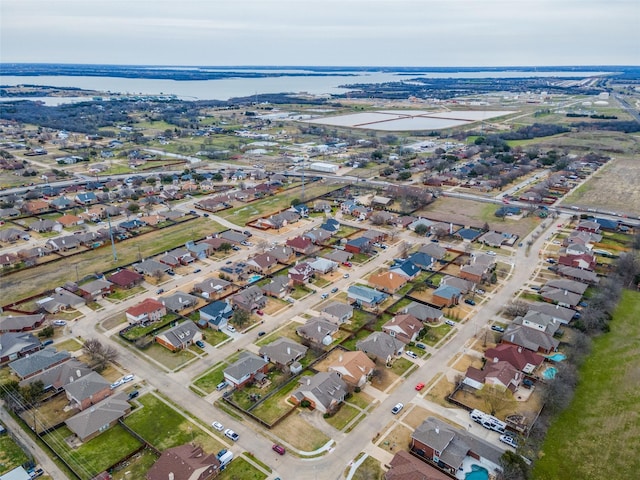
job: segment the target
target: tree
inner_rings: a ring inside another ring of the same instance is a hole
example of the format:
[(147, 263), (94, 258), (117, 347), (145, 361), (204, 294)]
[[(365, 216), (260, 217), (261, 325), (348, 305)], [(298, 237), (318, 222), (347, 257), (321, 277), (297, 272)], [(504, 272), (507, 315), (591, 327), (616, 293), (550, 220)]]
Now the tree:
[(372, 224), (377, 226), (382, 225), (386, 223), (384, 216), (381, 212), (374, 212), (369, 219)]
[(90, 358), (93, 364), (94, 369), (99, 372), (105, 369), (109, 362), (112, 362), (116, 360), (118, 356), (118, 352), (112, 346), (104, 346), (98, 339), (88, 339), (83, 346), (83, 350)]
[(220, 245), (219, 250), (224, 253), (225, 253), (231, 250), (232, 249), (232, 245), (230, 244), (231, 243), (225, 242)]
[(127, 207), (127, 211), (131, 213), (131, 214), (135, 214), (139, 212), (140, 211), (140, 207), (139, 204), (135, 203), (129, 203), (129, 204)]
[(232, 315), (231, 322), (241, 328), (249, 322), (251, 313), (241, 308), (237, 308)]
[(54, 333), (54, 329), (53, 326), (49, 325), (41, 330), (38, 334), (38, 337), (45, 338), (49, 338), (53, 337)]
[(502, 467), (502, 471), (498, 474), (497, 479), (500, 480), (527, 480), (530, 475), (528, 466), (525, 461), (521, 456), (514, 452), (507, 450), (502, 456), (500, 460), (500, 466)]
[(414, 231), (416, 234), (421, 236), (426, 235), (426, 234), (429, 230), (429, 228), (428, 226), (423, 224), (420, 224), (415, 227)]
[(529, 304), (521, 300), (515, 300), (510, 303), (504, 307), (503, 313), (510, 317), (525, 316), (529, 309)]

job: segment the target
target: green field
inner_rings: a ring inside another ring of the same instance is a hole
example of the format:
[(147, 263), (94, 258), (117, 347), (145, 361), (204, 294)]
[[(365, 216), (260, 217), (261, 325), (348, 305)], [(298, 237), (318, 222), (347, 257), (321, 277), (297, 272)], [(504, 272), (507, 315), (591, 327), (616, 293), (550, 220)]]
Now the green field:
[(22, 450), (9, 435), (6, 434), (0, 437), (0, 476), (28, 461), (29, 459)]
[(637, 342), (640, 337), (640, 293), (625, 291), (614, 314), (610, 332), (594, 340), (592, 353), (580, 370), (580, 381), (570, 407), (560, 415), (548, 431), (541, 458), (536, 461), (533, 478), (540, 480), (553, 480), (567, 478), (586, 480), (637, 478), (640, 467), (640, 376), (640, 349)]

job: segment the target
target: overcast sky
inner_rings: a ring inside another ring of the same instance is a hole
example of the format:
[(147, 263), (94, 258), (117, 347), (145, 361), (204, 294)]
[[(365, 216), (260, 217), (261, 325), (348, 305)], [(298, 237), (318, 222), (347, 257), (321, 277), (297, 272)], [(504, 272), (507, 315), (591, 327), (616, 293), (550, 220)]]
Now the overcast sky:
[(469, 66), (560, 65), (640, 65), (640, 0), (256, 0), (0, 0), (0, 58), (2, 62), (83, 63), (167, 65), (281, 65)]

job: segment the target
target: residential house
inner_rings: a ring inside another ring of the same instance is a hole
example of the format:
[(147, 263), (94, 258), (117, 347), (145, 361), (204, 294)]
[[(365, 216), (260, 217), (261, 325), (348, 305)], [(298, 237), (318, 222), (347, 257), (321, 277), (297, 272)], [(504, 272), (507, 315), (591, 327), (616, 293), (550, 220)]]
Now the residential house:
[(185, 246), (191, 257), (197, 260), (203, 260), (213, 253), (214, 249), (210, 244), (206, 243), (201, 243), (195, 244), (192, 242), (186, 242)]
[(291, 394), (290, 400), (298, 404), (305, 400), (309, 402), (311, 407), (324, 414), (335, 412), (343, 401), (347, 392), (347, 385), (336, 372), (321, 372), (311, 377), (307, 376), (300, 379), (300, 387)]
[(27, 378), (19, 383), (20, 387), (24, 387), (33, 382), (42, 381), (44, 391), (51, 389), (57, 392), (61, 391), (64, 386), (85, 376), (93, 372), (87, 365), (74, 358), (70, 358), (64, 362), (47, 369), (38, 374)]
[(194, 284), (193, 292), (199, 294), (203, 297), (207, 299), (216, 298), (216, 296), (220, 295), (232, 287), (232, 284), (229, 282), (220, 278), (212, 277), (213, 278), (208, 278), (202, 282)]
[(81, 242), (78, 236), (71, 235), (62, 237), (48, 239), (45, 244), (45, 248), (53, 252), (61, 251), (65, 252), (79, 247)]
[(484, 265), (475, 263), (470, 265), (465, 265), (460, 268), (459, 275), (460, 278), (467, 280), (475, 284), (480, 284), (486, 280), (487, 271), (487, 267)]
[(227, 326), (228, 320), (233, 316), (233, 308), (228, 302), (219, 300), (211, 303), (200, 309), (200, 320), (197, 324), (202, 327), (206, 325), (200, 323), (205, 321), (207, 325), (215, 330), (221, 330)]
[[(42, 247), (34, 247), (20, 250), (17, 255), (19, 261), (25, 262), (25, 265), (35, 265), (38, 259), (45, 256), (50, 254), (50, 251)], [(3, 260), (2, 265), (6, 266)]]
[(103, 279), (98, 279), (79, 285), (78, 291), (86, 300), (92, 301), (102, 297), (110, 294), (113, 290), (113, 285), (110, 281)]
[(566, 278), (577, 281), (586, 283), (591, 285), (595, 285), (599, 284), (599, 279), (598, 275), (594, 272), (587, 270), (568, 266), (560, 265), (556, 271), (557, 274)]
[(370, 378), (375, 368), (375, 364), (363, 351), (340, 351), (337, 361), (335, 361), (328, 367), (328, 371), (337, 373), (342, 380), (351, 388), (362, 388)]
[(303, 255), (308, 255), (313, 252), (316, 248), (315, 246), (309, 238), (300, 236), (298, 236), (293, 238), (286, 241), (286, 245), (294, 250), (294, 251)]
[(581, 220), (576, 228), (577, 231), (583, 231), (591, 233), (599, 233), (601, 227), (599, 223), (595, 221), (587, 220)]
[(255, 310), (265, 308), (268, 299), (265, 297), (261, 288), (254, 285), (243, 290), (232, 296), (232, 304), (236, 307), (251, 312)]
[(223, 245), (231, 246), (231, 242), (219, 237), (215, 237), (211, 238), (207, 238), (197, 243), (197, 245), (208, 245), (211, 250), (216, 251), (220, 250)]
[(539, 294), (546, 302), (557, 304), (564, 307), (573, 308), (580, 302), (582, 295), (563, 289), (547, 286), (543, 286), (539, 292)]
[(125, 314), (129, 324), (136, 324), (149, 321), (154, 322), (159, 320), (168, 313), (167, 312), (165, 305), (159, 301), (151, 298), (148, 298), (126, 310)]
[(334, 342), (333, 336), (338, 330), (338, 326), (333, 323), (323, 319), (322, 318), (312, 317), (303, 326), (297, 327), (296, 331), (298, 335), (314, 344), (327, 346)]
[(432, 292), (432, 303), (439, 307), (451, 307), (458, 304), (460, 300), (461, 294), (460, 290), (452, 286), (448, 285), (442, 285)]
[(534, 352), (519, 346), (507, 344), (500, 344), (493, 348), (489, 348), (485, 351), (484, 355), (488, 363), (507, 362), (516, 369), (526, 374), (531, 374), (544, 362), (544, 357)]
[(436, 260), (441, 260), (445, 258), (446, 254), (446, 249), (435, 243), (428, 243), (420, 246), (418, 252), (423, 253), (432, 257)]
[(482, 235), (482, 231), (469, 228), (461, 228), (455, 232), (454, 237), (458, 238), (466, 242), (472, 242)]
[(98, 200), (94, 192), (85, 192), (83, 193), (78, 193), (75, 198), (75, 200), (78, 204), (83, 205), (88, 205), (92, 204), (97, 203)]
[(186, 321), (159, 334), (155, 338), (156, 342), (172, 351), (184, 350), (197, 341), (202, 339), (202, 334), (193, 321), (187, 319)]
[(89, 410), (85, 410), (64, 421), (67, 426), (78, 438), (82, 442), (86, 442), (96, 437), (113, 426), (117, 424), (119, 420), (131, 411), (131, 406), (128, 401), (126, 392), (122, 392), (95, 403)]
[(560, 325), (552, 316), (533, 310), (529, 310), (524, 317), (519, 316), (514, 319), (512, 323), (514, 324), (518, 324), (541, 331), (545, 332), (551, 335), (555, 334)]
[(364, 237), (358, 237), (360, 238), (352, 239), (348, 240), (345, 246), (345, 251), (355, 254), (364, 253), (370, 251), (373, 242), (369, 239)]
[(65, 228), (68, 228), (74, 226), (83, 224), (84, 220), (80, 217), (75, 215), (69, 214), (65, 214), (55, 220)]
[(493, 231), (488, 231), (478, 238), (479, 242), (491, 247), (496, 247), (498, 248), (506, 242), (510, 236), (506, 236), (500, 233)]
[(103, 400), (111, 394), (110, 382), (96, 372), (91, 373), (63, 386), (63, 388), (69, 401), (71, 407), (81, 410), (85, 410)]
[(523, 378), (523, 374), (507, 361), (498, 361), (486, 364), (483, 370), (476, 369), (475, 367), (469, 366), (465, 374), (465, 378), (463, 379), (463, 383), (468, 386), (477, 390), (481, 390), (486, 385), (496, 386), (500, 389), (509, 389), (512, 393), (517, 390)]
[(368, 287), (356, 285), (350, 285), (347, 290), (349, 303), (354, 303), (360, 306), (370, 308), (375, 308), (389, 297), (384, 293)]
[(321, 257), (317, 257), (314, 261), (309, 262), (309, 264), (313, 270), (321, 274), (325, 274), (329, 273), (333, 271), (338, 268), (338, 263)]
[(458, 289), (462, 294), (466, 294), (475, 290), (476, 284), (468, 280), (448, 275), (447, 275), (440, 280), (440, 285), (447, 285), (452, 286)]
[(9, 363), (9, 368), (22, 380), (32, 377), (39, 374), (48, 369), (67, 361), (71, 358), (70, 354), (66, 351), (58, 351), (53, 348), (45, 348), (27, 356), (18, 359)]
[(400, 450), (397, 451), (389, 464), (390, 468), (384, 475), (384, 480), (451, 480), (451, 477), (442, 472), (433, 466), (417, 458), (406, 451)]
[(133, 265), (134, 269), (139, 273), (143, 275), (151, 276), (155, 276), (164, 274), (171, 271), (171, 267), (167, 265), (154, 260), (145, 260), (141, 262)]
[(40, 340), (30, 333), (22, 332), (11, 332), (0, 334), (0, 364), (4, 364), (6, 363), (28, 355), (41, 349), (42, 347)]
[(597, 264), (596, 256), (586, 253), (579, 255), (563, 255), (559, 256), (558, 264), (563, 266), (567, 266), (590, 271), (594, 270)]
[(260, 347), (259, 354), (263, 359), (276, 365), (278, 368), (283, 369), (290, 366), (305, 356), (308, 348), (287, 338), (282, 337), (269, 344)]
[(565, 279), (552, 279), (546, 282), (545, 287), (554, 288), (565, 290), (581, 295), (583, 295), (588, 288), (587, 284), (576, 281)]
[(365, 238), (369, 239), (372, 243), (377, 243), (385, 241), (387, 239), (388, 235), (387, 233), (383, 231), (373, 230), (367, 230), (362, 233), (362, 237)]
[(415, 252), (408, 257), (409, 262), (423, 270), (433, 270), (436, 265), (436, 259), (433, 257), (423, 252)]
[(43, 310), (48, 313), (56, 313), (62, 310), (76, 309), (86, 304), (86, 302), (83, 298), (68, 291), (62, 288), (58, 287), (49, 296), (37, 301), (36, 304)]
[(410, 260), (404, 261), (396, 261), (396, 263), (390, 267), (389, 272), (395, 274), (404, 276), (408, 280), (414, 280), (421, 272), (420, 267), (415, 264)]
[(168, 265), (173, 268), (182, 265), (188, 265), (194, 262), (196, 260), (187, 249), (183, 248), (179, 248), (171, 251), (167, 253), (159, 258), (159, 262)]
[(423, 326), (422, 322), (417, 318), (409, 314), (401, 314), (395, 316), (384, 324), (382, 326), (382, 331), (399, 340), (406, 344), (407, 344), (416, 340)]
[(407, 277), (389, 271), (376, 274), (373, 274), (369, 277), (368, 284), (377, 290), (390, 294), (395, 293), (403, 287), (408, 281)]
[(288, 272), (288, 276), (289, 280), (292, 285), (302, 285), (309, 282), (313, 278), (315, 271), (308, 262), (302, 262), (291, 267)]
[(287, 265), (291, 263), (295, 257), (295, 253), (292, 248), (285, 246), (278, 246), (268, 250), (268, 253), (274, 257), (278, 263), (282, 264)]
[(144, 276), (138, 273), (131, 270), (126, 269), (122, 269), (109, 277), (110, 282), (118, 287), (125, 289), (130, 289), (136, 286), (141, 284), (144, 280)]
[(14, 243), (19, 240), (25, 240), (25, 241), (30, 239), (30, 235), (24, 231), (12, 227), (4, 230), (0, 230), (0, 242), (7, 243)]
[(32, 315), (0, 315), (0, 333), (13, 332), (24, 332), (32, 330), (41, 326), (45, 319), (44, 314), (34, 314)]
[(393, 222), (396, 227), (401, 228), (409, 228), (410, 225), (417, 220), (417, 218), (412, 216), (400, 216), (395, 218), (394, 222)]
[(427, 460), (431, 463), (436, 465), (453, 477), (461, 469), (466, 458), (470, 457), (486, 465), (492, 466), (494, 470), (501, 470), (501, 459), (504, 449), (494, 445), (464, 430), (455, 428), (449, 424), (433, 417), (428, 417), (422, 424), (417, 427), (411, 435), (410, 449), (414, 454)]
[(525, 326), (514, 321), (507, 328), (502, 337), (502, 343), (511, 344), (525, 348), (534, 352), (550, 353), (557, 350), (560, 342), (547, 332)]
[(226, 265), (220, 268), (220, 276), (224, 275), (226, 279), (228, 279), (234, 282), (238, 282), (246, 280), (249, 276), (251, 272), (249, 266), (244, 262), (236, 262), (230, 265)]
[(165, 450), (151, 468), (146, 472), (146, 480), (210, 480), (214, 478), (219, 474), (221, 467), (220, 461), (215, 453), (209, 454), (205, 453), (202, 447), (192, 444), (188, 444), (175, 447)]
[(241, 244), (244, 242), (246, 242), (249, 237), (243, 233), (237, 232), (233, 230), (228, 230), (219, 234), (218, 237), (231, 244)]
[(267, 284), (261, 287), (264, 294), (271, 297), (280, 298), (284, 298), (289, 292), (289, 281), (288, 277), (280, 275), (275, 277)]
[(577, 256), (585, 254), (590, 254), (591, 248), (586, 245), (582, 244), (575, 242), (577, 243), (572, 243), (568, 245), (565, 249), (565, 254), (569, 256)]
[(267, 252), (255, 256), (247, 261), (246, 262), (250, 270), (258, 273), (265, 274), (269, 272), (273, 267), (277, 265), (277, 258), (269, 252)]
[(558, 305), (544, 302), (534, 302), (529, 305), (529, 310), (536, 311), (547, 315), (553, 318), (557, 323), (564, 324), (568, 324), (573, 319), (577, 312), (575, 310)]
[(269, 367), (269, 363), (259, 356), (247, 351), (242, 351), (238, 359), (223, 371), (224, 379), (234, 388), (238, 389), (251, 382), (264, 380), (264, 376), (267, 372)]
[(22, 260), (18, 255), (11, 253), (3, 253), (5, 254), (0, 254), (0, 265), (4, 268), (11, 267), (20, 263)]
[(422, 226), (429, 228), (434, 224), (434, 222), (430, 220), (422, 218), (418, 218), (409, 224), (405, 227), (414, 232), (416, 228)]
[(25, 202), (21, 207), (21, 211), (29, 215), (36, 215), (44, 213), (49, 211), (50, 207), (48, 203), (43, 200), (36, 199)]
[(303, 234), (303, 238), (307, 238), (316, 245), (322, 245), (330, 239), (332, 234), (328, 231), (321, 228), (319, 229), (313, 229)]
[(423, 322), (435, 323), (441, 321), (443, 317), (443, 313), (442, 310), (423, 304), (413, 301), (402, 310), (401, 313), (408, 314), (418, 319)]
[(353, 256), (353, 254), (344, 250), (335, 249), (325, 254), (324, 253), (323, 258), (337, 262), (340, 264), (344, 264), (349, 261), (350, 261)]
[(373, 332), (367, 337), (361, 340), (356, 343), (356, 349), (361, 351), (387, 365), (391, 363), (393, 359), (402, 355), (405, 344), (397, 339), (384, 332)]
[(323, 316), (329, 320), (339, 325), (343, 324), (350, 320), (353, 316), (353, 306), (338, 302), (333, 302), (323, 309), (322, 312)]
[(166, 307), (168, 311), (176, 312), (180, 312), (193, 307), (197, 305), (199, 300), (196, 296), (186, 293), (179, 291), (175, 292), (177, 293), (170, 294), (159, 298), (159, 301)]
[(61, 232), (63, 228), (62, 224), (61, 224), (56, 221), (48, 219), (40, 219), (36, 221), (29, 224), (29, 229), (40, 233), (49, 232)]

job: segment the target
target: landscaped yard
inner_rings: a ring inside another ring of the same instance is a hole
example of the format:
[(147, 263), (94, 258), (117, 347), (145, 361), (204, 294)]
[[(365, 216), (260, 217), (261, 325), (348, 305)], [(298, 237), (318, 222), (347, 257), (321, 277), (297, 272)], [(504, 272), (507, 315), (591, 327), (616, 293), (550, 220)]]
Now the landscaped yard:
[(55, 447), (56, 452), (66, 461), (83, 480), (88, 480), (110, 466), (122, 459), (135, 450), (142, 444), (119, 425), (115, 425), (98, 436), (75, 449), (71, 449), (66, 443), (64, 439), (74, 434), (66, 427), (61, 427), (43, 437), (47, 444)]
[(21, 465), (29, 460), (21, 448), (15, 443), (10, 435), (4, 434), (6, 435), (0, 436), (0, 475), (1, 475)]
[(206, 393), (210, 393), (214, 391), (217, 385), (224, 380), (223, 370), (228, 367), (228, 363), (222, 362), (217, 365), (211, 370), (210, 370), (205, 374), (194, 381), (193, 385), (206, 392)]
[(187, 350), (179, 350), (175, 352), (172, 352), (159, 344), (154, 343), (147, 348), (143, 350), (144, 354), (152, 358), (163, 365), (169, 370), (174, 370), (184, 365), (195, 357), (193, 353)]
[(640, 293), (625, 291), (611, 322), (611, 331), (593, 340), (593, 351), (580, 370), (580, 380), (570, 407), (560, 415), (548, 431), (541, 458), (535, 463), (534, 478), (540, 480), (549, 480), (561, 478), (578, 478), (586, 480), (636, 478), (640, 469), (640, 425), (637, 420), (637, 413), (640, 409), (640, 366), (638, 354), (637, 340), (640, 336)]
[(356, 408), (347, 404), (343, 404), (338, 412), (332, 416), (325, 419), (327, 423), (331, 425), (338, 430), (343, 430), (351, 420), (352, 420), (361, 412)]
[(118, 288), (111, 294), (106, 297), (108, 300), (112, 300), (121, 301), (131, 297), (139, 293), (142, 293), (146, 291), (144, 287), (139, 285), (129, 289), (124, 289)]
[(200, 426), (187, 419), (179, 412), (155, 396), (149, 394), (143, 396), (139, 399), (143, 406), (125, 419), (126, 424), (148, 442), (158, 449), (162, 450), (194, 441), (202, 446), (206, 452), (216, 452), (225, 447), (217, 439), (201, 429)]
[(241, 457), (237, 457), (227, 466), (223, 472), (218, 475), (217, 479), (222, 480), (234, 480), (238, 479), (245, 480), (262, 480), (266, 479), (268, 475), (257, 469)]

